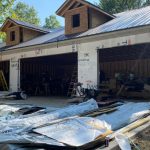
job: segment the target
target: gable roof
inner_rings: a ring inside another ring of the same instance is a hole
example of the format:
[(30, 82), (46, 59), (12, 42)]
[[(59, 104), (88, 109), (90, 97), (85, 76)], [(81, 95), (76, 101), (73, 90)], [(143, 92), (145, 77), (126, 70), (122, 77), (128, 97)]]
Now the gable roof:
[(106, 23), (95, 28), (89, 30), (83, 33), (76, 34), (76, 35), (67, 36), (66, 37), (65, 32), (63, 27), (58, 29), (52, 30), (51, 33), (46, 34), (26, 42), (24, 42), (15, 46), (1, 48), (4, 50), (10, 50), (20, 48), (33, 46), (38, 45), (45, 44), (62, 41), (67, 40), (94, 35), (101, 34), (118, 31), (135, 28), (141, 27), (148, 26), (150, 27), (150, 6), (148, 6), (146, 7), (129, 11), (127, 11), (117, 14), (115, 14), (116, 18)]
[(76, 2), (87, 6), (91, 8), (95, 9), (95, 10), (100, 12), (107, 16), (112, 17), (110, 18), (115, 18), (115, 16), (108, 13), (104, 11), (97, 6), (85, 0), (66, 0), (63, 4), (56, 12), (56, 14), (63, 17), (66, 11)]
[(32, 24), (25, 22), (10, 18), (7, 18), (3, 25), (2, 26), (0, 30), (3, 31), (5, 30), (5, 26), (6, 26), (8, 22), (11, 22), (15, 24), (16, 25), (22, 26), (22, 27), (37, 31), (43, 33), (48, 33), (51, 31), (48, 29), (46, 29)]
[(8, 49), (13, 49), (18, 48), (31, 46), (36, 45), (45, 44), (43, 43), (48, 43), (49, 40), (53, 40), (55, 41), (59, 40), (58, 37), (63, 35), (65, 34), (64, 27), (61, 27), (57, 29), (53, 29), (52, 32), (48, 33), (44, 35), (42, 35), (33, 39), (19, 44), (14, 46), (8, 47)]
[(138, 9), (130, 10), (131, 11), (126, 11), (121, 13), (115, 14), (116, 18), (107, 22), (106, 23), (99, 26), (95, 28), (89, 30), (81, 34), (80, 37), (85, 36), (91, 35), (104, 33), (108, 32), (112, 32), (122, 30), (134, 28), (145, 26), (146, 26), (150, 25), (150, 6), (149, 6)]

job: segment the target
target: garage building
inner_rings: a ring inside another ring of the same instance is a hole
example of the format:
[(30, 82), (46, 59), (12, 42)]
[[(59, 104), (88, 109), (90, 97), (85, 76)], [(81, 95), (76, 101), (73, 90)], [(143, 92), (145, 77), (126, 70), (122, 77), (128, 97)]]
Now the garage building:
[(99, 87), (101, 72), (105, 74), (106, 78), (114, 78), (116, 73), (133, 73), (142, 78), (150, 78), (150, 54), (149, 50), (150, 36), (150, 6), (139, 9), (128, 11), (113, 15), (103, 11), (98, 7), (84, 0), (68, 0), (55, 12), (60, 16), (65, 18), (65, 27), (50, 30), (35, 26), (28, 23), (9, 18), (8, 17), (3, 25), (2, 24), (1, 30), (7, 34), (6, 45), (0, 48), (0, 68), (4, 73), (9, 84), (9, 91), (18, 91), (20, 88), (27, 91), (31, 95), (52, 95), (67, 96), (69, 88), (73, 78), (75, 83), (78, 82), (82, 83), (85, 89), (89, 85)]

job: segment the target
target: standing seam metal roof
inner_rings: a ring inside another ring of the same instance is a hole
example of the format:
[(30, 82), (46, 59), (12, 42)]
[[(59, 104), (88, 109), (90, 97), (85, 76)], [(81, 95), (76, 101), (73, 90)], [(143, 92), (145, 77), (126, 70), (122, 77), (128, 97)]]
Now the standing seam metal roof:
[(66, 36), (64, 32), (64, 28), (62, 28), (55, 30), (50, 33), (36, 38), (27, 42), (22, 43), (18, 45), (12, 47), (7, 49), (11, 49), (23, 47), (40, 44), (49, 43), (66, 40), (68, 39), (72, 39), (74, 38), (87, 36), (104, 33), (126, 29), (143, 26), (150, 25), (150, 6), (149, 6), (139, 9), (128, 11), (116, 14), (115, 13), (116, 18), (104, 24), (80, 34), (68, 36)]
[(81, 34), (80, 37), (83, 36), (91, 35), (96, 34), (108, 32), (120, 30), (136, 27), (147, 25), (150, 25), (150, 6), (149, 6), (139, 9), (128, 11), (117, 14), (115, 14), (116, 18), (104, 24), (92, 29), (88, 30), (88, 31)]
[[(7, 18), (5, 22), (4, 25), (7, 21), (8, 20), (9, 20), (21, 26), (23, 26), (27, 28), (28, 28), (39, 31), (40, 32), (47, 33), (51, 32), (51, 30), (38, 26), (37, 26), (33, 24), (22, 21), (16, 20), (17, 19)], [(4, 26), (3, 24), (2, 28)]]

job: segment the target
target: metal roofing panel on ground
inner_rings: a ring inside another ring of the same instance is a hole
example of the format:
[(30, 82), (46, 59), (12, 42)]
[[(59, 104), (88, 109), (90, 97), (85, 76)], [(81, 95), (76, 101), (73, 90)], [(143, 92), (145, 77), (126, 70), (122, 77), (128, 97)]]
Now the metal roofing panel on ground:
[(0, 43), (0, 48), (7, 46), (6, 45), (6, 43)]

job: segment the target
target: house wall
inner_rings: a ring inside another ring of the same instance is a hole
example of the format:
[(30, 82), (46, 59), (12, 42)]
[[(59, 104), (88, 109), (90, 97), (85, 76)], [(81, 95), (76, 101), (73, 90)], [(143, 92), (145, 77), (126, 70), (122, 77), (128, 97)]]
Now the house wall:
[(26, 28), (23, 28), (23, 39), (24, 43), (26, 41), (28, 41), (32, 39), (41, 35), (43, 34), (36, 31), (30, 30)]
[[(7, 35), (6, 40), (6, 44), (7, 46), (16, 45), (20, 43), (20, 35), (19, 26), (13, 26), (15, 27), (8, 28), (6, 34)], [(13, 41), (10, 40), (10, 33), (13, 31), (15, 31), (15, 40)]]
[[(17, 25), (16, 25), (12, 27), (10, 27), (8, 28), (6, 34), (7, 38), (6, 36), (6, 45), (9, 46), (16, 45), (20, 43), (20, 37), (21, 39), (20, 34), (20, 28), (24, 29), (23, 30), (23, 42), (29, 41), (30, 40), (41, 35), (42, 35), (42, 33), (35, 31), (25, 28), (23, 28)], [(13, 31), (15, 31), (15, 40), (13, 41), (10, 40), (10, 33)]]
[[(82, 6), (82, 7), (75, 8), (75, 9), (68, 10), (66, 14), (65, 15), (65, 33), (66, 35), (78, 33), (83, 32), (88, 30), (88, 8), (86, 6)], [(72, 25), (72, 16), (76, 14), (80, 14), (80, 19), (81, 17), (80, 22), (80, 26), (78, 27), (73, 28)]]
[(19, 60), (23, 58), (27, 58), (43, 56), (62, 54), (75, 52), (76, 50), (78, 53), (78, 82), (79, 82), (83, 83), (83, 87), (87, 88), (87, 84), (93, 85), (96, 86), (98, 85), (99, 71), (99, 64), (98, 55), (99, 51), (105, 48), (117, 47), (122, 46), (139, 44), (144, 43), (150, 43), (150, 27), (146, 27), (142, 28), (141, 26), (141, 28), (116, 32), (86, 37), (78, 39), (64, 41), (57, 43), (53, 43), (45, 45), (39, 45), (31, 47), (22, 48), (8, 51), (4, 51), (1, 55), (1, 60), (10, 60), (10, 90), (12, 91), (16, 91), (19, 87), (20, 79), (19, 75), (20, 69), (18, 68), (19, 66)]
[(93, 28), (105, 23), (106, 22), (112, 19), (109, 18), (111, 17), (105, 17), (107, 16), (91, 8), (89, 8), (89, 28)]

